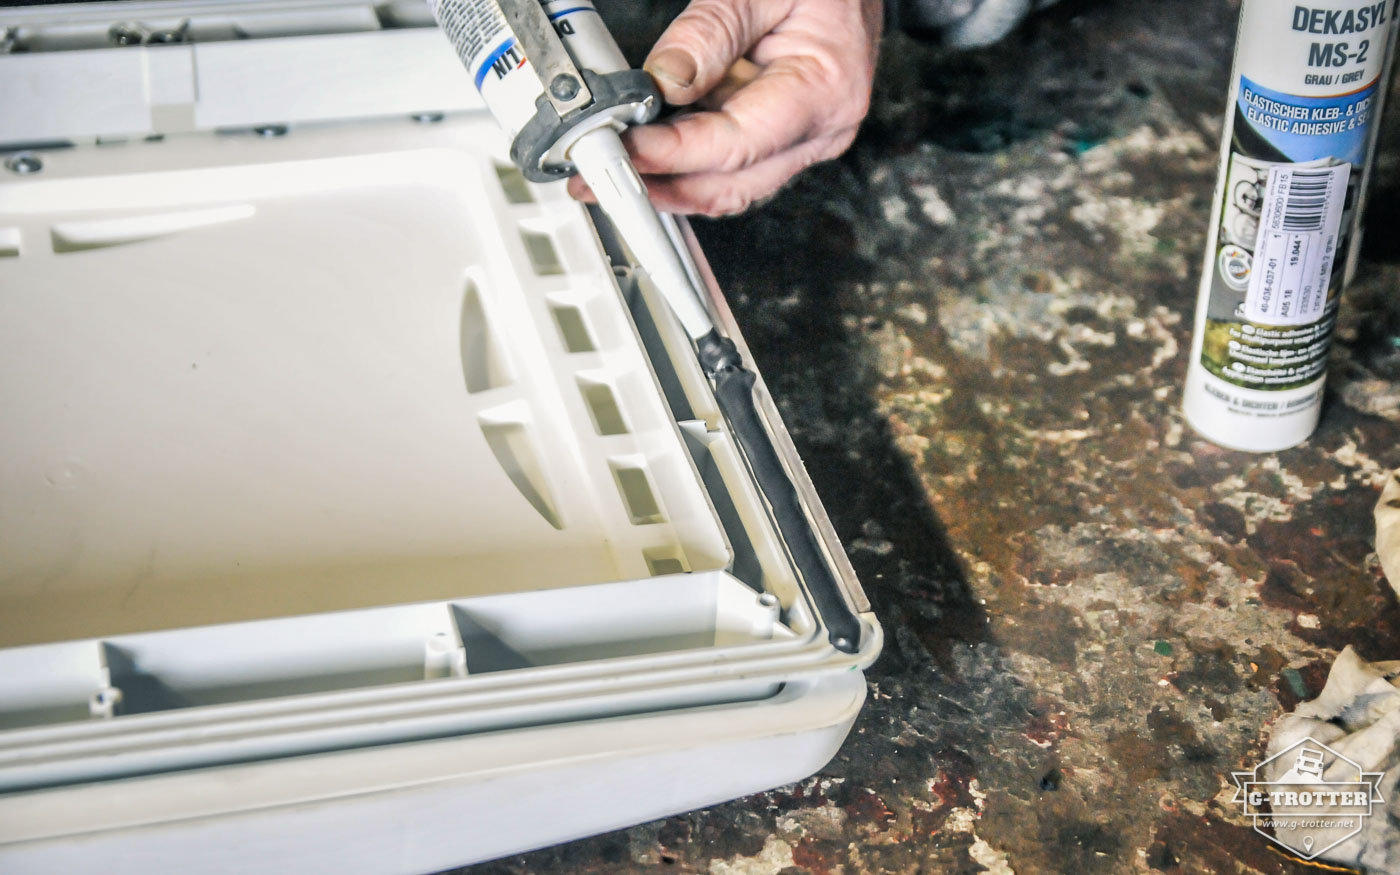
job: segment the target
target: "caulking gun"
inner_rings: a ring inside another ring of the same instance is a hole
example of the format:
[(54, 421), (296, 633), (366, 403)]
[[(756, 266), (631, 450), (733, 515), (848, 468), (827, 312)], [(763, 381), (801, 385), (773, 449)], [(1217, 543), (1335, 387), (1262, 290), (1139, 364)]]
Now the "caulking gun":
[(579, 173), (592, 189), (601, 207), (692, 338), (698, 340), (714, 329), (701, 299), (620, 140), (619, 133), (629, 125), (651, 121), (661, 109), (661, 97), (647, 72), (631, 69), (590, 0), (428, 0), (434, 15), (468, 69), (487, 107), (512, 140), (511, 158), (529, 180), (542, 183)]
[(826, 621), (829, 641), (837, 648), (850, 653), (858, 648), (862, 625), (843, 595), (805, 516), (793, 482), (771, 442), (752, 394), (757, 375), (745, 367), (733, 341), (717, 332), (697, 287), (618, 136), (629, 125), (653, 121), (661, 107), (661, 96), (647, 73), (631, 69), (590, 0), (427, 0), (437, 20), (465, 65), (486, 105), (511, 139), (511, 157), (529, 181), (546, 182), (580, 174), (636, 259), (696, 345), (699, 362), (715, 383), (715, 395), (760, 482), (796, 564)]

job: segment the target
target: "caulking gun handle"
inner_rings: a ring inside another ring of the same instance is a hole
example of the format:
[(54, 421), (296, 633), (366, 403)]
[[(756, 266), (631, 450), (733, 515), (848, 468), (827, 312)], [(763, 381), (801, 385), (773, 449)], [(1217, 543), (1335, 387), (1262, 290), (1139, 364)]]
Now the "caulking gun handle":
[(858, 651), (861, 636), (861, 624), (843, 594), (804, 511), (797, 490), (771, 441), (757, 409), (753, 391), (757, 376), (744, 366), (732, 341), (713, 332), (698, 343), (701, 363), (715, 380), (715, 396), (772, 510), (775, 521), (828, 631), (828, 639), (836, 649), (849, 653)]

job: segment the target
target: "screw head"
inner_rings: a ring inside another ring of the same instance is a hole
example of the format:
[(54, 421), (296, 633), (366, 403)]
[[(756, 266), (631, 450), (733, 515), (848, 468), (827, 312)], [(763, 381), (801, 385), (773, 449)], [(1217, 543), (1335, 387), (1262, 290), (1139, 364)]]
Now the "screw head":
[(256, 134), (262, 137), (280, 137), (288, 134), (288, 129), (287, 125), (276, 124), (272, 125), (267, 125), (256, 127), (253, 129)]
[(10, 156), (5, 162), (5, 167), (11, 172), (22, 175), (36, 173), (42, 170), (43, 164), (39, 157), (31, 153), (23, 152)]
[(140, 45), (145, 41), (147, 34), (139, 25), (128, 23), (119, 23), (113, 25), (108, 32), (109, 41), (113, 44), (119, 46)]
[(580, 85), (577, 79), (568, 73), (561, 73), (554, 78), (550, 85), (550, 92), (558, 100), (570, 100), (579, 93)]
[(412, 120), (418, 123), (425, 124), (442, 122), (445, 117), (444, 113), (438, 112), (427, 112), (412, 115)]

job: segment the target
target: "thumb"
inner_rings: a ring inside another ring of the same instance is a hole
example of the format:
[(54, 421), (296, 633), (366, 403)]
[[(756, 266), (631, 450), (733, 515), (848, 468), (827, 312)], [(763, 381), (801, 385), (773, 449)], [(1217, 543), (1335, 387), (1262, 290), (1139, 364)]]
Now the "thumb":
[(691, 0), (687, 7), (671, 24), (656, 43), (643, 66), (654, 78), (666, 101), (674, 105), (688, 105), (708, 93), (720, 82), (733, 62), (740, 58), (789, 14), (794, 0)]

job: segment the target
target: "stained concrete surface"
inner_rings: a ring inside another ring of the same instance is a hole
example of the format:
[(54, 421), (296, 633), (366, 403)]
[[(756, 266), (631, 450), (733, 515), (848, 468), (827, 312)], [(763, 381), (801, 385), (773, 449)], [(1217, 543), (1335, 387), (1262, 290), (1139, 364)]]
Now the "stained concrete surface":
[(1371, 509), (1387, 471), (1400, 465), (1400, 246), (1400, 110), (1389, 113), (1360, 272), (1345, 301), (1322, 427), (1302, 448), (1262, 456), (1225, 451), (1196, 438), (1178, 413), (1237, 8), (1226, 0), (1064, 2), (994, 49), (955, 54), (899, 37), (886, 42), (873, 114), (851, 154), (807, 173), (776, 199), (741, 218), (699, 224), (698, 232), (887, 633), (886, 651), (869, 674), (870, 698), (844, 749), (817, 777), (732, 803), (472, 869), (470, 873), (737, 873), (1076, 872), (1288, 873), (1318, 871), (1288, 858), (1253, 831), (1232, 803), (1229, 773), (1260, 761), (1266, 724), (1318, 690), (1336, 651), (1350, 642), (1368, 659), (1400, 657), (1400, 610), (1371, 549)]

